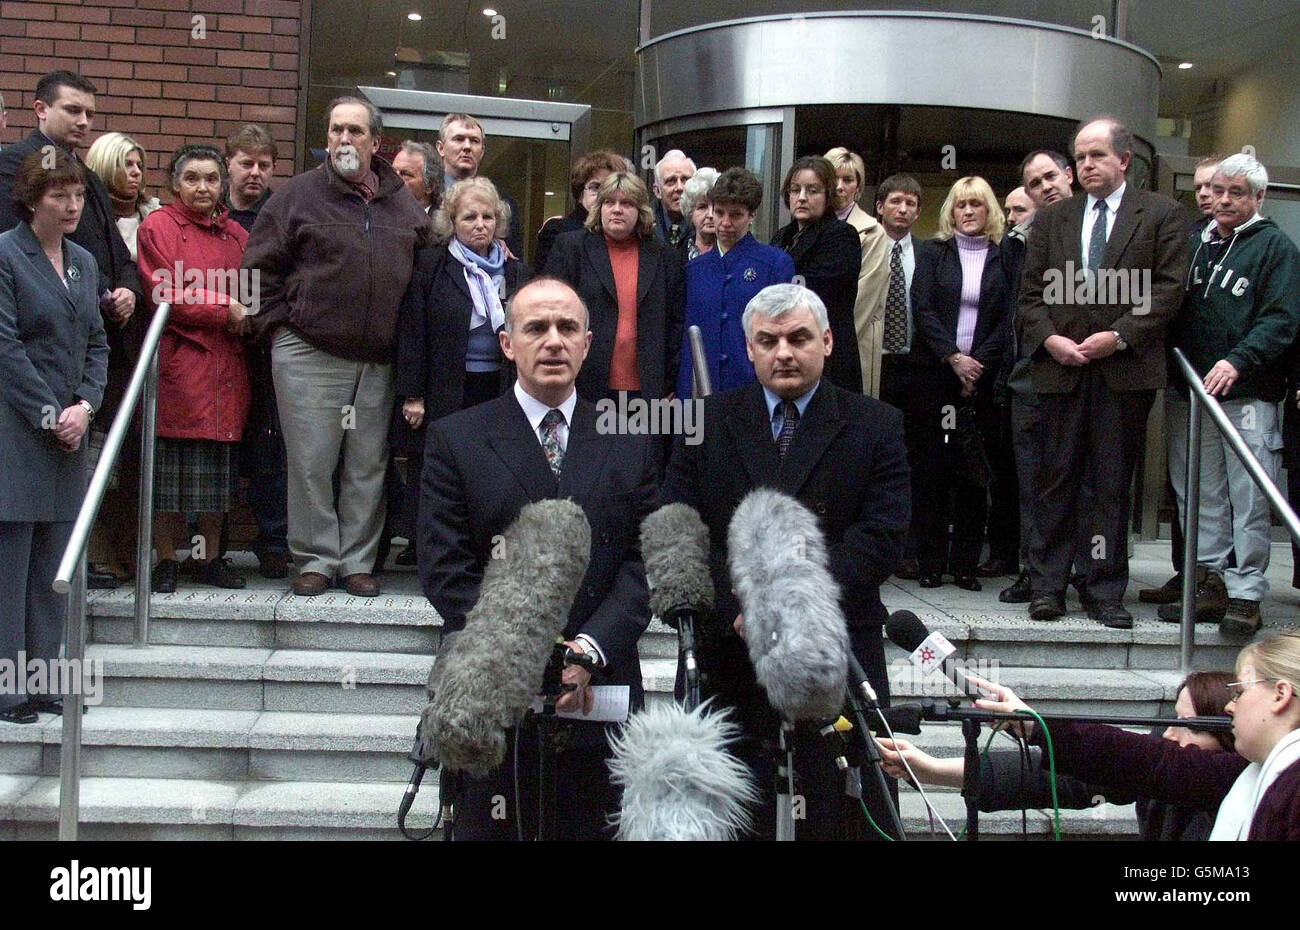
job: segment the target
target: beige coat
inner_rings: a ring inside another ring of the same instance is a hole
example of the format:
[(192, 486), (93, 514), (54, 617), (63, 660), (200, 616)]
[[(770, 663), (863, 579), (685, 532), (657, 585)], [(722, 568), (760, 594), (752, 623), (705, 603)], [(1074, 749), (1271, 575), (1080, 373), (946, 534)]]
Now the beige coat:
[(845, 220), (858, 231), (861, 247), (861, 263), (854, 312), (855, 325), (862, 376), (863, 392), (873, 397), (879, 397), (884, 310), (889, 278), (889, 239), (879, 222), (856, 204)]

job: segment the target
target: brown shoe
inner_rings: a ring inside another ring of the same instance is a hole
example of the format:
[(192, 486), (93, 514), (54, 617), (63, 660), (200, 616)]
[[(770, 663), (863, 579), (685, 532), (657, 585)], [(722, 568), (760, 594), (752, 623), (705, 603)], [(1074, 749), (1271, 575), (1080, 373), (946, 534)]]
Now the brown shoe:
[(1219, 625), (1220, 632), (1225, 638), (1235, 639), (1250, 638), (1258, 632), (1262, 625), (1262, 618), (1260, 610), (1260, 602), (1248, 599), (1230, 598), (1225, 614)]
[(380, 595), (380, 588), (373, 575), (369, 573), (356, 573), (345, 576), (342, 580), (344, 589), (351, 595), (361, 597), (374, 597)]
[(1140, 589), (1138, 593), (1140, 603), (1159, 604), (1167, 604), (1179, 602), (1182, 597), (1182, 590), (1183, 578), (1182, 573), (1178, 572), (1160, 587)]
[(321, 572), (301, 572), (293, 582), (292, 589), (295, 595), (307, 597), (319, 595), (328, 590), (332, 580)]

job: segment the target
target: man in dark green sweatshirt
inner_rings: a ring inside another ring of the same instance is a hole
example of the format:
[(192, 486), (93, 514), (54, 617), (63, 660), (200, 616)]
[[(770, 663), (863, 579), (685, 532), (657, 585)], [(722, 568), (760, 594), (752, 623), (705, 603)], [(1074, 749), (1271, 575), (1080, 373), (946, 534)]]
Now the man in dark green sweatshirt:
[[(1300, 252), (1278, 225), (1259, 213), (1267, 185), (1267, 172), (1252, 155), (1241, 153), (1221, 161), (1212, 180), (1213, 221), (1192, 237), (1185, 302), (1171, 330), (1171, 344), (1182, 350), (1270, 478), (1278, 480), (1281, 446), (1278, 405), (1286, 393), (1286, 358), (1300, 328)], [(1265, 576), (1270, 556), (1270, 506), (1218, 430), (1208, 423), (1202, 428), (1197, 621), (1219, 621), (1224, 636), (1251, 636), (1261, 625), (1260, 603), (1269, 589)], [(1169, 466), (1181, 518), (1185, 515), (1186, 440), (1189, 405), (1187, 384), (1171, 365), (1172, 389), (1166, 392)], [(1160, 608), (1161, 619), (1178, 621), (1182, 605), (1173, 603)], [(1228, 567), (1229, 554), (1235, 550), (1235, 566)]]

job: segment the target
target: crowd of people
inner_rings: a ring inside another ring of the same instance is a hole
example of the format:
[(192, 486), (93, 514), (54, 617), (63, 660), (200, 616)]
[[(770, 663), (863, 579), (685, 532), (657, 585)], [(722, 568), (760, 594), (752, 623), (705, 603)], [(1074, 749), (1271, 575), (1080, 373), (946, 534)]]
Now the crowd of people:
[[(1105, 116), (1080, 125), (1070, 152), (1031, 151), (1002, 203), (984, 177), (959, 177), (946, 193), (932, 240), (913, 237), (924, 193), (916, 178), (894, 173), (869, 190), (864, 160), (845, 146), (794, 160), (779, 189), (790, 219), (765, 245), (752, 233), (764, 189), (745, 167), (699, 167), (679, 149), (661, 157), (649, 187), (622, 154), (586, 152), (572, 166), (573, 211), (543, 225), (528, 269), (516, 202), (480, 170), (487, 137), (472, 114), (448, 114), (434, 146), (406, 140), (390, 162), (379, 155), (383, 118), (368, 99), (343, 95), (327, 106), (325, 162), (270, 187), (278, 148), (264, 128), (245, 125), (224, 144), (186, 143), (169, 158), (165, 206), (146, 189), (144, 148), (120, 132), (100, 136), (82, 160), (94, 116), (94, 84), (71, 72), (51, 72), (36, 85), (36, 131), (0, 156), (0, 471), (0, 567), (6, 591), (0, 653), (54, 657), (63, 607), (48, 591), (87, 479), (137, 359), (144, 326), (163, 302), (172, 307), (161, 343), (154, 494), (155, 592), (175, 591), (181, 577), (228, 589), (246, 584), (228, 559), (228, 518), (243, 476), (257, 524), (258, 571), (308, 598), (333, 588), (372, 598), (394, 537), (409, 541), (395, 561), (418, 566), (423, 589), (452, 634), (464, 627), (494, 544), (528, 500), (573, 497), (592, 520), (593, 558), (564, 634), (567, 646), (590, 660), (564, 672), (573, 708), (587, 706), (592, 667), (642, 700), (636, 642), (650, 620), (636, 527), (654, 503), (689, 502), (709, 525), (717, 606), (699, 644), (709, 692), (739, 711), (746, 763), (768, 776), (773, 719), (743, 648), (744, 623), (727, 575), (727, 526), (743, 494), (760, 485), (785, 489), (818, 515), (856, 655), (886, 704), (880, 585), (891, 575), (978, 592), (988, 577), (1015, 578), (999, 596), (1041, 622), (1064, 616), (1071, 584), (1090, 618), (1127, 629), (1129, 491), (1157, 389), (1165, 389), (1169, 474), (1182, 522), (1188, 395), (1166, 352), (1181, 348), (1271, 477), (1279, 476), (1283, 418), (1292, 432), (1299, 398), (1300, 252), (1261, 210), (1268, 172), (1249, 154), (1207, 160), (1196, 173), (1200, 218), (1127, 182), (1134, 141), (1125, 126)], [(1260, 629), (1271, 535), (1268, 503), (1214, 429), (1203, 431), (1196, 618), (1243, 638)], [(701, 443), (598, 432), (595, 405), (617, 397), (653, 401), (700, 397), (686, 328), (699, 326), (710, 388)], [(88, 551), (90, 584), (109, 588), (134, 574), (136, 459), (126, 444)], [(811, 835), (838, 836), (861, 821), (834, 788), (836, 774), (808, 762)], [(566, 785), (597, 814), (614, 802), (597, 772), (609, 747), (580, 729)], [(471, 836), (501, 832), (484, 805), (514, 789), (506, 770), (462, 787)], [(1176, 621), (1182, 578), (1140, 594)], [(795, 757), (816, 757), (817, 731), (796, 731)], [(604, 821), (574, 814), (574, 835), (601, 834)], [(1266, 651), (1243, 653), (1243, 679), (1266, 667)], [(4, 720), (30, 723), (39, 707), (5, 706)], [(1285, 662), (1259, 681), (1293, 682)], [(1276, 713), (1294, 725), (1289, 691)]]

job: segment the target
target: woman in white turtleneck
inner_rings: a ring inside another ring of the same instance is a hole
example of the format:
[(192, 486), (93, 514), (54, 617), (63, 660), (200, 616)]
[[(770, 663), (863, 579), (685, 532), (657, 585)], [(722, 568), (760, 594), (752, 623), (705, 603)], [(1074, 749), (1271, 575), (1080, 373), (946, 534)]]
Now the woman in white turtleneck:
[(145, 151), (131, 137), (119, 132), (109, 132), (99, 137), (87, 152), (85, 162), (103, 181), (110, 197), (118, 228), (128, 248), (133, 261), (137, 260), (137, 231), (142, 220), (161, 206), (160, 201), (147, 195), (144, 180)]
[[(1008, 341), (1021, 243), (1002, 239), (1005, 217), (988, 183), (981, 177), (962, 177), (952, 186), (942, 207), (937, 238), (918, 245), (911, 295), (915, 333), (911, 354), (914, 382), (911, 419), (917, 438), (917, 460), (913, 465), (916, 534), (921, 587), (939, 587), (949, 571), (959, 587), (976, 592), (981, 586), (976, 576), (987, 513), (988, 465), (977, 445), (991, 446), (997, 423), (992, 402), (993, 384)], [(949, 523), (953, 526), (951, 542), (946, 529)]]

